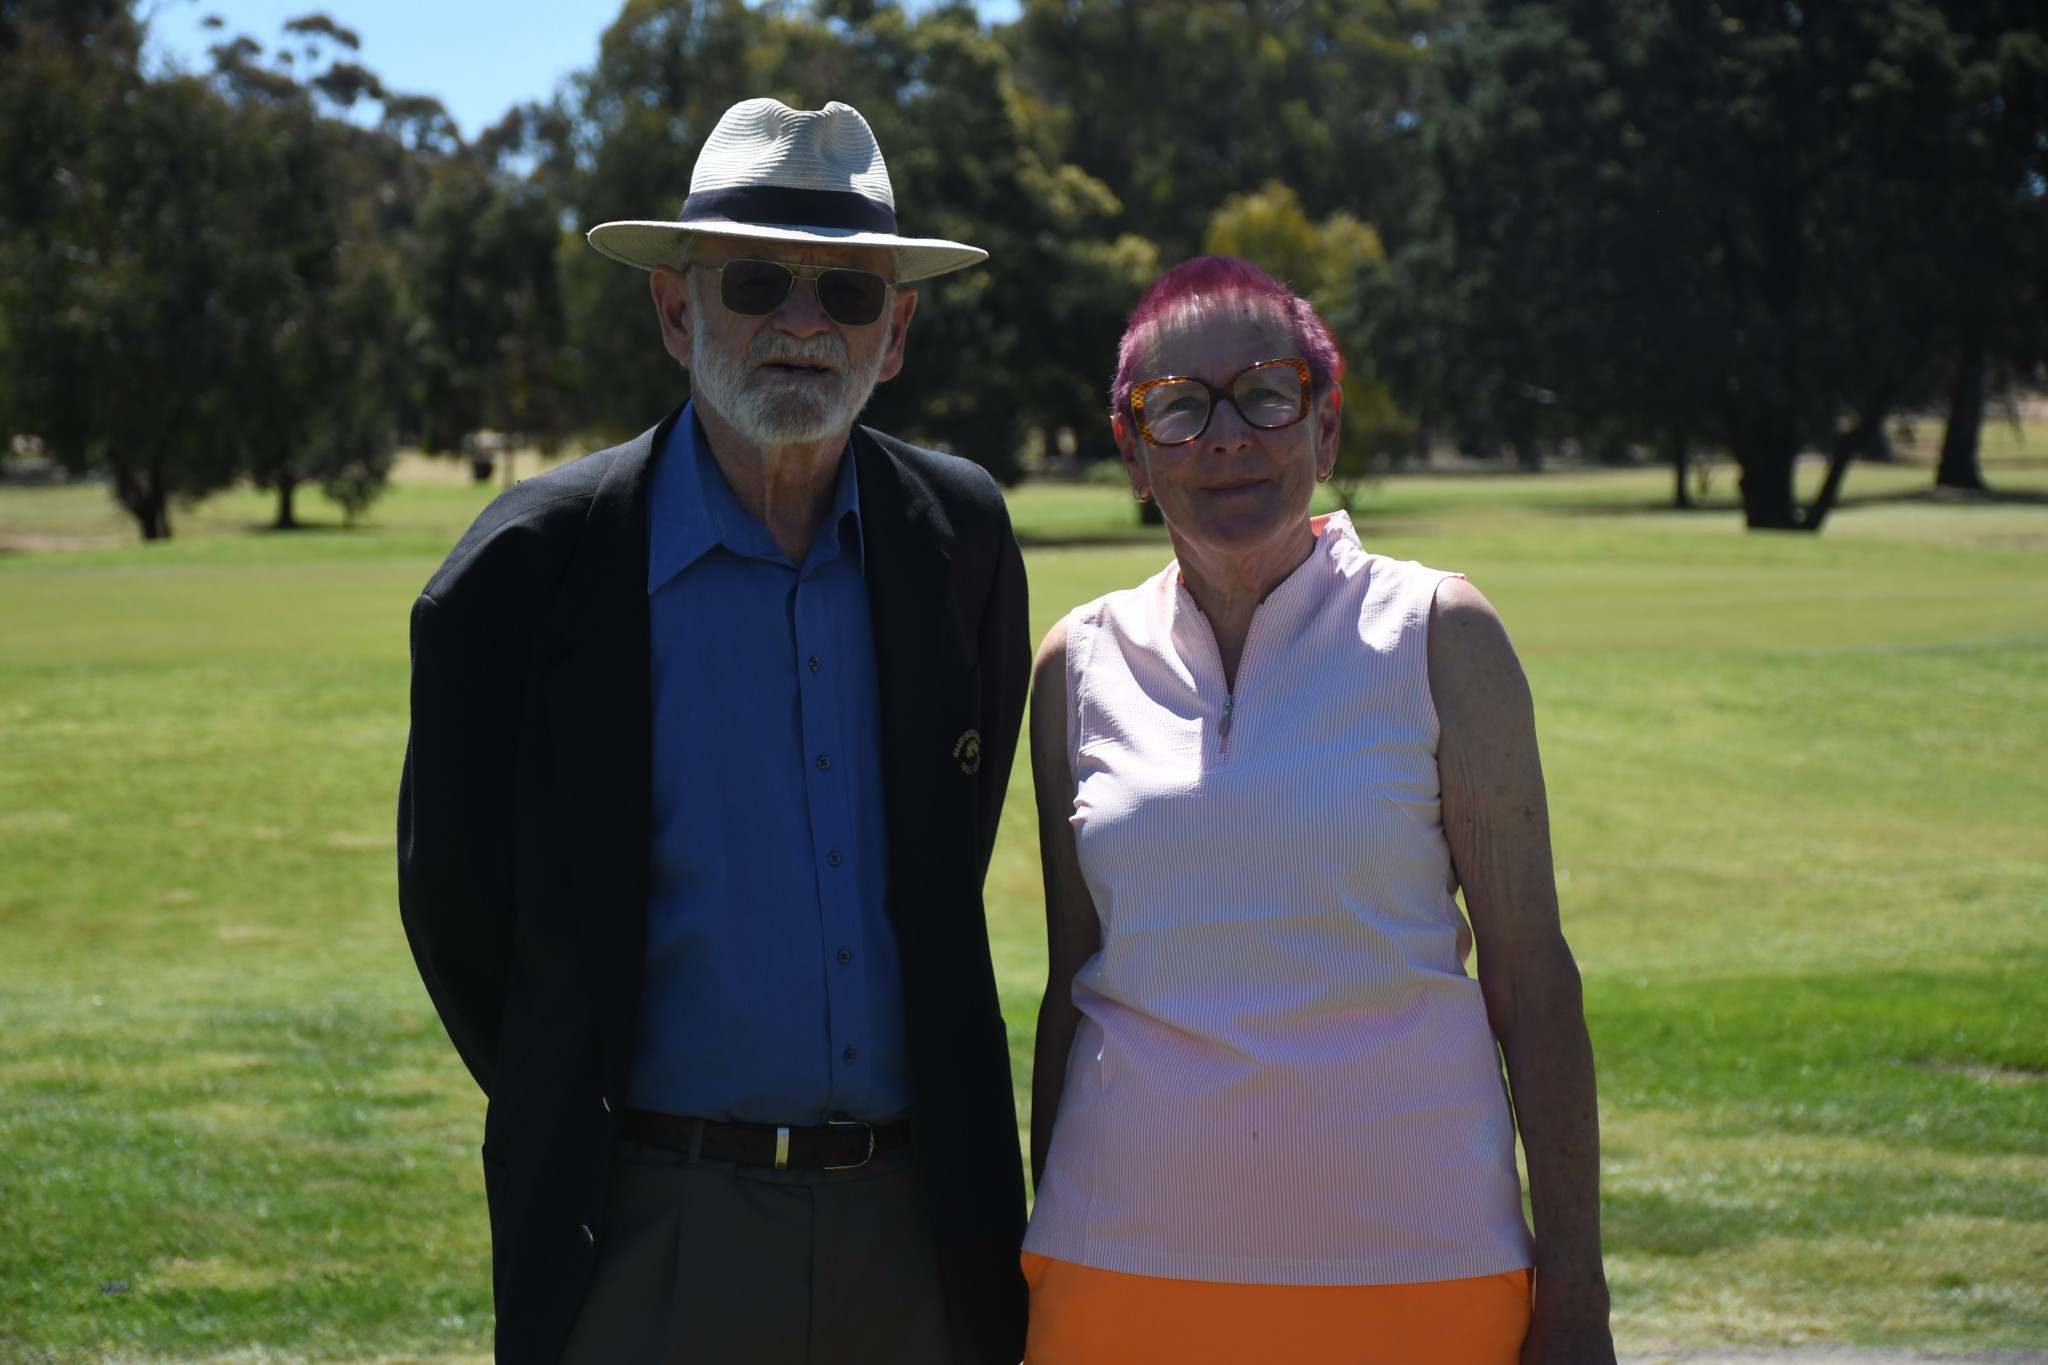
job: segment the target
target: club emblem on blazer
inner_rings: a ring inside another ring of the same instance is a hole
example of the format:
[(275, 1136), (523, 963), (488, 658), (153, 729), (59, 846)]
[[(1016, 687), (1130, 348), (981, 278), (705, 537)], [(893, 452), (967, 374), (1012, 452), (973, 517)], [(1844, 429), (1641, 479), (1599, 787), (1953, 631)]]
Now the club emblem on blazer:
[(961, 772), (972, 777), (978, 773), (981, 754), (981, 741), (978, 729), (970, 728), (962, 734), (953, 749), (953, 758), (959, 762)]

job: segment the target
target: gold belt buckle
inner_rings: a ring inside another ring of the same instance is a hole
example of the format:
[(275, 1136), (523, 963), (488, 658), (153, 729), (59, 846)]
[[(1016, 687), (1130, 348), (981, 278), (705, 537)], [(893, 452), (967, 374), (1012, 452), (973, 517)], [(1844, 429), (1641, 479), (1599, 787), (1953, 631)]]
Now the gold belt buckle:
[(850, 1120), (828, 1120), (825, 1126), (836, 1134), (843, 1130), (858, 1130), (866, 1134), (866, 1150), (859, 1161), (840, 1165), (827, 1165), (822, 1168), (828, 1170), (838, 1170), (855, 1169), (865, 1166), (872, 1158), (875, 1148), (875, 1134), (872, 1126), (862, 1121)]

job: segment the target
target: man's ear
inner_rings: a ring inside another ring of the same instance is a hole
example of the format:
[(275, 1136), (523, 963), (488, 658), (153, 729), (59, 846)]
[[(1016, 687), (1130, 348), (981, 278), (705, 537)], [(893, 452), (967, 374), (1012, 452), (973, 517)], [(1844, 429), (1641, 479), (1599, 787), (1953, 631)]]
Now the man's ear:
[(918, 293), (914, 287), (897, 287), (888, 315), (889, 333), (877, 382), (888, 381), (901, 371), (904, 361), (908, 329), (918, 301)]
[(650, 287), (662, 332), (665, 349), (680, 363), (687, 366), (691, 360), (693, 338), (688, 303), (688, 280), (681, 271), (667, 266), (656, 266), (650, 274)]

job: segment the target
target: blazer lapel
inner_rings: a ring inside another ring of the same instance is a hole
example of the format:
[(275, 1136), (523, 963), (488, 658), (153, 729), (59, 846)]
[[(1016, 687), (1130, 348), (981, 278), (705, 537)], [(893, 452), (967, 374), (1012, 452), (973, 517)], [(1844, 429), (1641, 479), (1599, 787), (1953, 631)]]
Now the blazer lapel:
[(629, 1071), (645, 948), (652, 791), (652, 735), (647, 490), (652, 463), (677, 418), (675, 414), (624, 447), (593, 497), (582, 536), (547, 618), (553, 657), (544, 685), (557, 787), (587, 980), (599, 1019), (608, 1093), (621, 1094)]
[(962, 678), (972, 668), (973, 650), (961, 637), (951, 598), (953, 532), (931, 494), (900, 461), (856, 426), (852, 442), (858, 480), (868, 589), (880, 694), (884, 791), (890, 860), (889, 906), (907, 968), (919, 933), (919, 910), (928, 903), (936, 837), (947, 823), (934, 817), (947, 789), (933, 778), (942, 772), (956, 738), (950, 727), (960, 702)]

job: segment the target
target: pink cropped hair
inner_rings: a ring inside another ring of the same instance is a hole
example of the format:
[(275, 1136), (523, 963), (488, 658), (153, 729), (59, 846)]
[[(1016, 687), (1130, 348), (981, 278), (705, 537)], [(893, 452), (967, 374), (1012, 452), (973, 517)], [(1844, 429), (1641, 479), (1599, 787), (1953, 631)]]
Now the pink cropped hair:
[(1311, 304), (1255, 265), (1233, 256), (1200, 256), (1169, 270), (1146, 291), (1131, 315), (1119, 345), (1117, 371), (1111, 388), (1112, 412), (1129, 418), (1131, 390), (1140, 379), (1136, 372), (1143, 340), (1161, 323), (1204, 304), (1244, 302), (1270, 307), (1290, 324), (1300, 356), (1309, 366), (1313, 390), (1319, 394), (1342, 378), (1346, 364), (1329, 329)]

